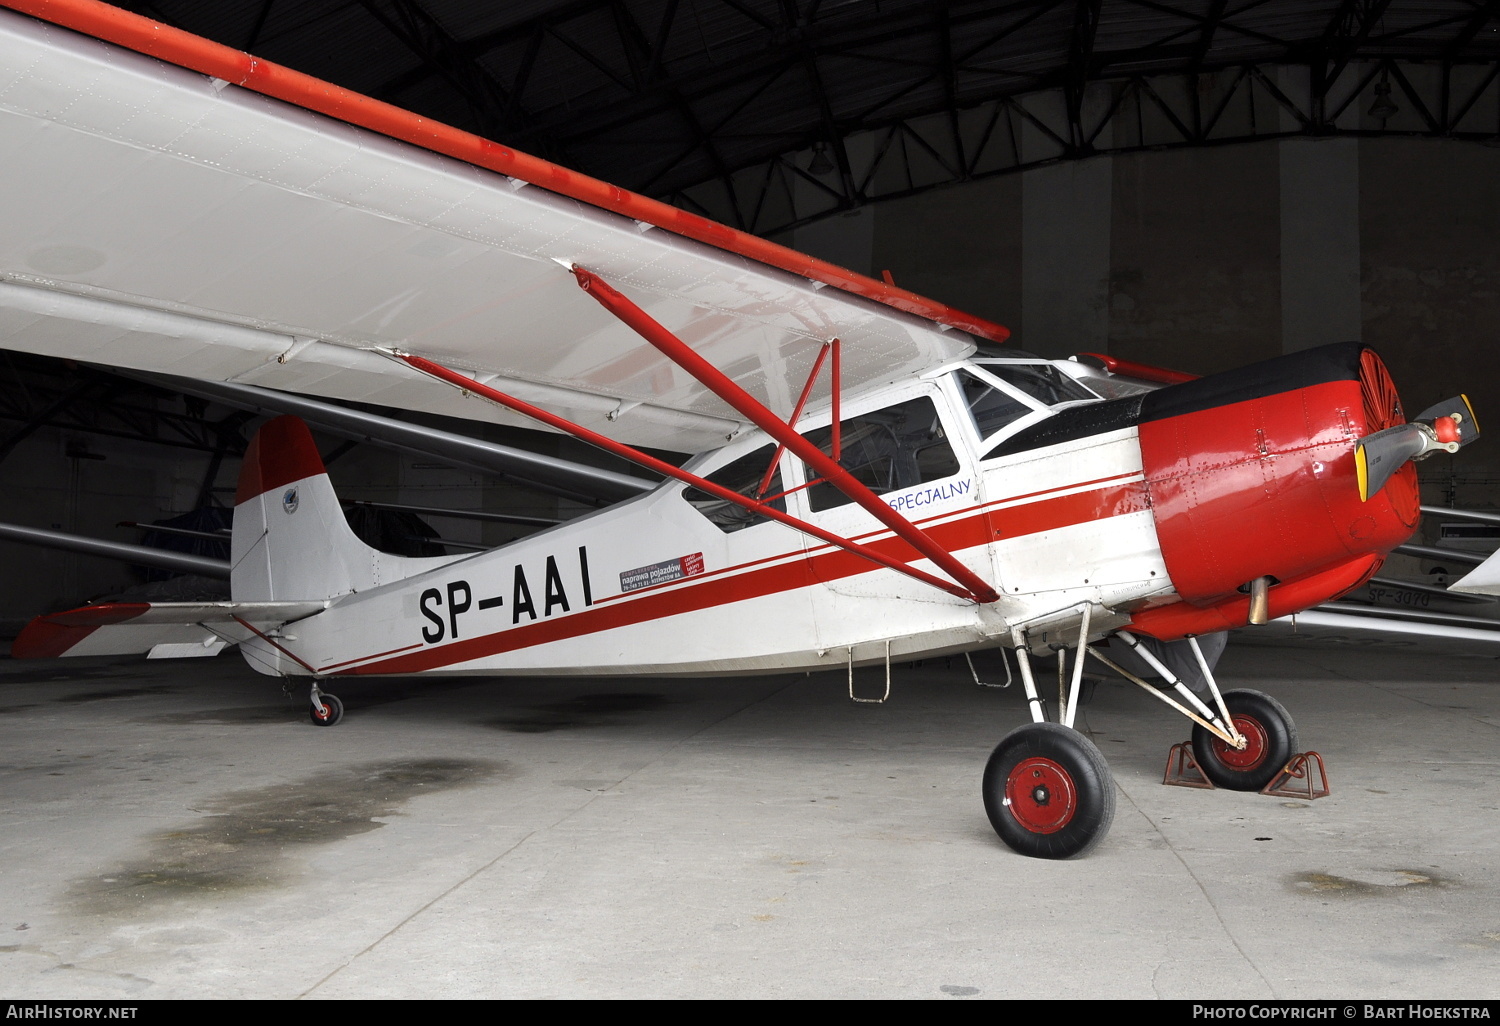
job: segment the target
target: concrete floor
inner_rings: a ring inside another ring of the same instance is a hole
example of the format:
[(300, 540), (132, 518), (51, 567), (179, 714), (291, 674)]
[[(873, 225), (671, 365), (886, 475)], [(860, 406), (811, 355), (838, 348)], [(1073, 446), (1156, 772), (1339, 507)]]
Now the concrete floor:
[(1315, 803), (1159, 785), (1168, 745), (1187, 736), (1184, 723), (1127, 684), (1103, 683), (1085, 713), (1121, 789), (1112, 835), (1087, 859), (1057, 863), (1020, 858), (996, 841), (982, 811), (978, 784), (989, 748), (1025, 715), (1018, 692), (974, 688), (961, 663), (900, 670), (887, 706), (851, 706), (841, 676), (704, 681), (379, 681), (339, 686), (350, 712), (341, 726), (324, 730), (234, 656), (188, 661), (0, 662), (0, 996), (34, 998), (489, 996), (998, 997), (1500, 997), (1500, 690), (1495, 659), (1430, 658), (1403, 647), (1303, 646), (1232, 645), (1220, 668), (1224, 684), (1270, 690), (1297, 716), (1304, 744), (1325, 755), (1335, 793)]

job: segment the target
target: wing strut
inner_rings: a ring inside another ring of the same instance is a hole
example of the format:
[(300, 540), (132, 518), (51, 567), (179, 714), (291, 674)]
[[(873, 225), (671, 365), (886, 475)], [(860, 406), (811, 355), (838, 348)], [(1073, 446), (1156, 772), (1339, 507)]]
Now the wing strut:
[(571, 269), (581, 287), (621, 321), (778, 442), (861, 507), (963, 586), (965, 596), (983, 604), (999, 599), (991, 586), (908, 520), (894, 510), (835, 461), (646, 313), (636, 304), (593, 273), (575, 264)]
[(768, 504), (749, 497), (648, 455), (630, 446), (607, 437), (422, 357), (397, 351), (380, 351), (426, 374), (455, 386), (464, 391), (517, 412), (663, 475), (683, 481), (713, 495), (858, 555), (886, 568), (899, 572), (961, 598), (982, 602), (994, 600), (977, 596), (968, 589), (917, 569), (871, 546), (852, 541), (794, 517)]
[[(822, 347), (792, 414), (787, 423), (794, 428), (799, 421), (803, 410), (815, 384), (819, 372), (825, 359), (831, 351), (833, 358), (831, 390), (834, 408), (831, 445), (833, 460), (839, 460), (841, 447), (838, 408), (839, 391), (841, 386), (839, 372), (839, 357), (840, 339), (834, 338)], [(756, 492), (756, 498), (762, 498), (769, 488), (785, 446), (779, 442)], [(810, 483), (800, 487), (810, 487)]]

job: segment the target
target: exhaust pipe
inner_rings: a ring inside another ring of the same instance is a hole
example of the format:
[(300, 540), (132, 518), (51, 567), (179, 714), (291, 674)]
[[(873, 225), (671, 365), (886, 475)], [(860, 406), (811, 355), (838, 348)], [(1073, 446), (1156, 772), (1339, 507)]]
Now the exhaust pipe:
[(1249, 583), (1250, 597), (1248, 620), (1251, 625), (1263, 625), (1269, 622), (1269, 588), (1272, 582), (1272, 578), (1268, 576), (1260, 576)]

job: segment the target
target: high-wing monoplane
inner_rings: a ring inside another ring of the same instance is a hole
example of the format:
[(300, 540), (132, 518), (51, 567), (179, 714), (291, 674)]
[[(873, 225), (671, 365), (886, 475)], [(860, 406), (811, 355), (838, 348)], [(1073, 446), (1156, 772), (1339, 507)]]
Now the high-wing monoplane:
[[(1461, 396), (1408, 419), (1380, 357), (1362, 344), (1334, 344), (1202, 379), (1088, 353), (1058, 362), (1003, 349), (1004, 327), (91, 0), (7, 0), (0, 49), (0, 346), (233, 388), (304, 394), (563, 431), (654, 471), (661, 484), (614, 483), (628, 498), (499, 548), (468, 555), (402, 557), (372, 549), (351, 532), (304, 419), (286, 415), (264, 423), (246, 453), (234, 506), (228, 602), (103, 604), (37, 618), (14, 645), (20, 657), (145, 651), (157, 657), (212, 654), (232, 643), (258, 672), (309, 681), (312, 722), (332, 726), (344, 713), (331, 679), (375, 674), (564, 675), (674, 674), (704, 676), (850, 667), (1000, 646), (1013, 650), (1033, 720), (1001, 740), (984, 772), (984, 802), (998, 835), (1018, 852), (1047, 858), (1079, 855), (1103, 838), (1114, 812), (1114, 785), (1098, 748), (1073, 728), (1087, 660), (1117, 668), (1192, 721), (1197, 762), (1220, 787), (1260, 789), (1298, 748), (1294, 722), (1276, 700), (1253, 690), (1220, 692), (1212, 672), (1224, 631), (1315, 607), (1366, 582), (1419, 524), (1415, 460), (1477, 438), (1473, 412)], [(1033, 656), (1074, 652), (1064, 692), (1050, 711), (1032, 669)], [(680, 467), (642, 452), (641, 445), (697, 454)]]

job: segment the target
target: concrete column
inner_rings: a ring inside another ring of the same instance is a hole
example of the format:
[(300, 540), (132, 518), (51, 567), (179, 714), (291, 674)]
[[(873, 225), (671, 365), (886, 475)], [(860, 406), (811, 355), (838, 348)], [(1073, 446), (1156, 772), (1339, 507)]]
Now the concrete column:
[(1334, 342), (1362, 340), (1359, 201), (1359, 142), (1354, 139), (1291, 139), (1279, 143), (1280, 182), (1282, 334), (1283, 352), (1292, 352)]
[[(1108, 342), (1113, 158), (1095, 157), (1080, 161), (1070, 161), (1025, 172), (1022, 177), (1022, 310), (1017, 341), (1021, 348), (1049, 356), (1064, 356), (1083, 351), (1106, 352)], [(1028, 123), (1021, 137), (1022, 159), (1042, 158), (1056, 147), (1056, 143)], [(1063, 103), (1062, 93), (1029, 99), (1028, 104)], [(1040, 112), (1046, 124), (1063, 123), (1061, 118)]]
[(1063, 356), (1084, 351), (1106, 352), (1108, 343), (1108, 292), (1110, 269), (1110, 234), (1112, 199), (1112, 160), (1105, 156), (1024, 172), (1022, 195), (1022, 317), (1018, 341), (1023, 349), (1049, 356)]
[[(1292, 352), (1334, 342), (1362, 340), (1360, 251), (1359, 140), (1350, 138), (1300, 139), (1279, 142), (1281, 247), (1280, 252), (1283, 352)], [(1307, 94), (1307, 68), (1285, 67), (1278, 70), (1278, 84), (1286, 94), (1299, 99)], [(1357, 127), (1361, 111), (1355, 103), (1340, 117), (1340, 127)], [(1293, 131), (1297, 123), (1285, 110), (1280, 113), (1282, 128)]]

